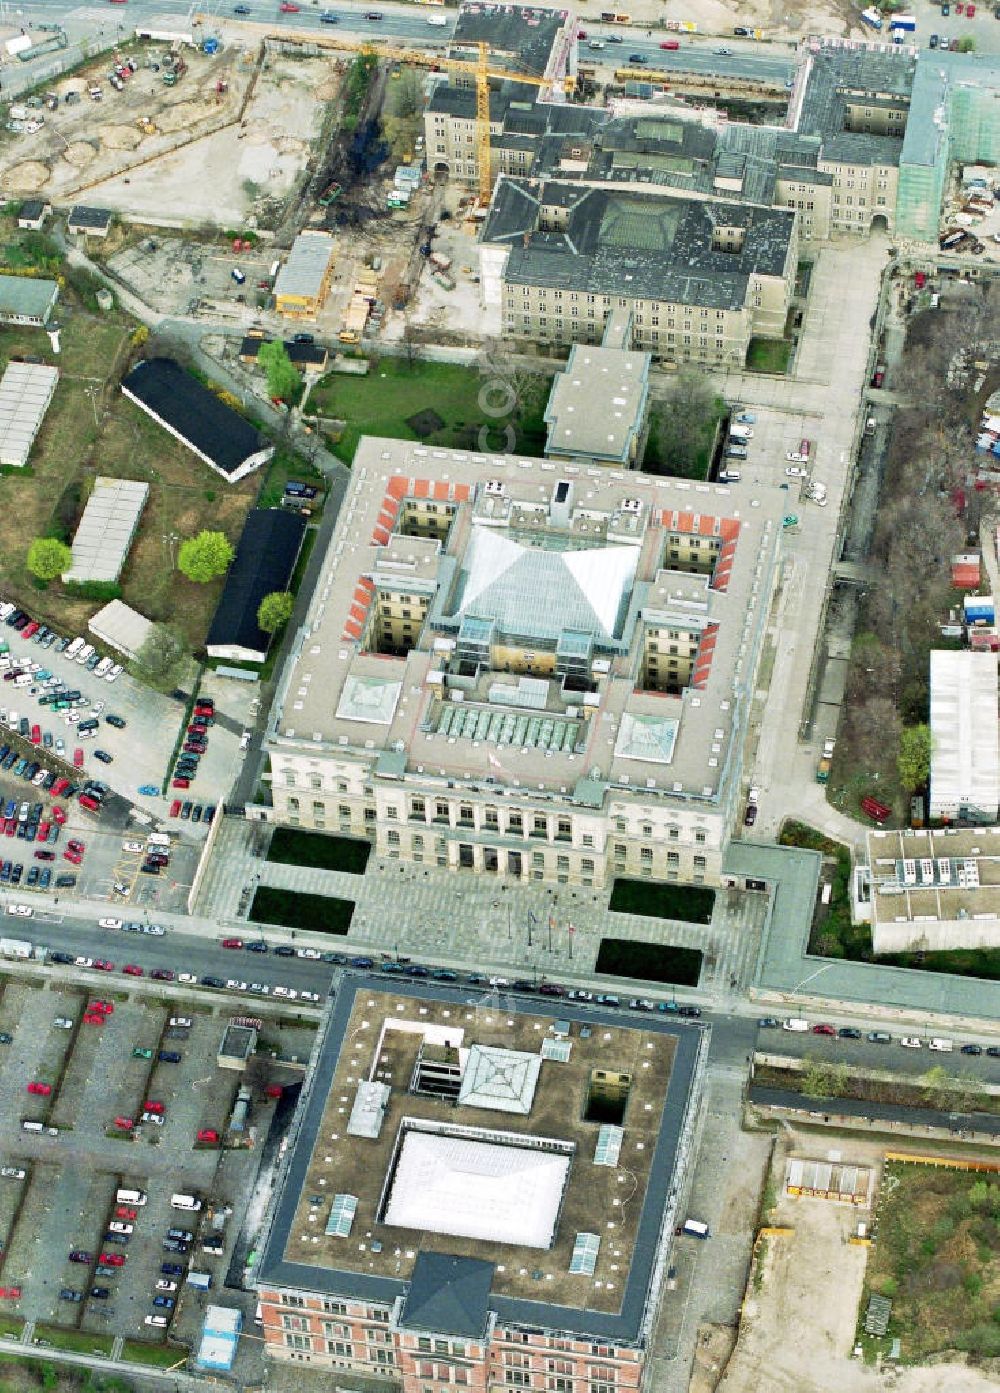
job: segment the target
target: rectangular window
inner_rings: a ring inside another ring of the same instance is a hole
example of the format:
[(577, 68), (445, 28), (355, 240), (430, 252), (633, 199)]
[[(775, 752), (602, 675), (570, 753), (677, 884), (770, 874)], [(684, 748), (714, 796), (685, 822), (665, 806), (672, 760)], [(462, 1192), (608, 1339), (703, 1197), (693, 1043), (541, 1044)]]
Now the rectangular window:
[(297, 1334), (286, 1334), (285, 1339), (286, 1346), (292, 1349), (301, 1350), (311, 1350), (312, 1346), (311, 1338), (307, 1335)]
[(325, 1313), (343, 1315), (347, 1315), (347, 1306), (345, 1302), (330, 1300), (324, 1300), (322, 1304), (322, 1308)]
[(281, 1304), (287, 1307), (297, 1308), (301, 1309), (306, 1307), (306, 1302), (304, 1297), (295, 1295), (285, 1295), (281, 1300)]
[(399, 832), (393, 829), (389, 829), (387, 836), (388, 844), (392, 846), (400, 846), (400, 836)]

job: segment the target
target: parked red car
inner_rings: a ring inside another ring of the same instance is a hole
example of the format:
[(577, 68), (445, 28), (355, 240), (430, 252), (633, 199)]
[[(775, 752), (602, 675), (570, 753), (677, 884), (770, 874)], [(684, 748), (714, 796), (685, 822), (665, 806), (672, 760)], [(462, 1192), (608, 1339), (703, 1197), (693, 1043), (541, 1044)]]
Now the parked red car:
[(228, 937), (221, 940), (221, 946), (225, 949), (243, 949), (243, 939), (236, 937)]
[(266, 1087), (265, 1092), (266, 1096), (273, 1099), (281, 1098), (283, 1091), (282, 1086), (273, 1084)]
[(141, 966), (134, 964), (126, 964), (122, 970), (123, 973), (134, 977), (140, 977), (144, 976), (144, 970)]
[(61, 826), (65, 824), (67, 817), (65, 810), (59, 806), (54, 806), (51, 810), (51, 817), (54, 822)]
[(220, 1139), (219, 1133), (213, 1129), (208, 1128), (197, 1131), (197, 1141), (204, 1143), (210, 1143), (217, 1144)]
[(27, 1084), (27, 1091), (31, 1094), (48, 1097), (52, 1091), (51, 1085), (42, 1082), (32, 1081)]
[(176, 818), (179, 816), (181, 805), (181, 799), (174, 799), (171, 803), (168, 815), (172, 818)]
[(74, 749), (73, 760), (74, 765), (77, 769), (83, 767), (84, 759), (84, 753), (82, 747), (77, 747)]
[[(115, 1117), (114, 1121), (116, 1126), (123, 1130), (131, 1130), (134, 1126), (134, 1120), (130, 1117), (122, 1115)], [(131, 1217), (135, 1217), (133, 1212), (119, 1208), (116, 1212), (118, 1218)]]
[[(172, 779), (171, 784), (172, 788), (186, 789), (190, 787), (190, 779), (178, 776)], [(179, 810), (180, 803), (179, 800), (175, 800)], [(177, 814), (171, 811), (171, 816), (176, 816)]]
[(20, 1298), (22, 1294), (22, 1288), (19, 1286), (0, 1286), (0, 1298), (15, 1300)]
[[(115, 1217), (120, 1220), (135, 1221), (139, 1215), (137, 1210), (124, 1205), (119, 1205), (115, 1211)], [(132, 1119), (125, 1119), (131, 1127)], [(122, 1119), (115, 1119), (121, 1126)]]
[(83, 1014), (83, 1023), (90, 1025), (103, 1025), (105, 1018), (101, 1013), (88, 1012)]
[(88, 1009), (106, 1015), (111, 1015), (114, 1011), (114, 1004), (109, 1001), (100, 999), (96, 999), (88, 1005)]
[(123, 1254), (115, 1253), (102, 1253), (100, 1256), (100, 1263), (116, 1267), (122, 1267), (126, 1264), (127, 1256)]
[(42, 736), (40, 725), (34, 724), (31, 728), (30, 738), (32, 745), (38, 746), (41, 742)]
[(78, 852), (68, 849), (63, 854), (63, 858), (72, 864), (79, 866), (82, 861), (82, 856)]
[(825, 1023), (814, 1025), (812, 1033), (825, 1036), (835, 1036), (836, 1030), (832, 1025)]
[(143, 1111), (156, 1115), (164, 1115), (165, 1111), (165, 1106), (161, 1101), (155, 1100), (147, 1100), (143, 1106)]

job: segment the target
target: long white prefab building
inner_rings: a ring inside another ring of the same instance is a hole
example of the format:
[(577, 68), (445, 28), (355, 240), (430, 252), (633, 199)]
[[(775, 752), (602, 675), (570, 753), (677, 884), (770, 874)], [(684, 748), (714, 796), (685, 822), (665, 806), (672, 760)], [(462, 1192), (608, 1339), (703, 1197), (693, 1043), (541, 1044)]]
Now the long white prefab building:
[(996, 822), (1000, 806), (1000, 731), (998, 727), (998, 654), (987, 652), (935, 650), (930, 653), (930, 718), (932, 742), (929, 815), (932, 820)]
[(32, 446), (53, 397), (59, 376), (58, 369), (49, 365), (11, 362), (6, 369), (0, 382), (0, 464), (22, 467), (26, 466)]

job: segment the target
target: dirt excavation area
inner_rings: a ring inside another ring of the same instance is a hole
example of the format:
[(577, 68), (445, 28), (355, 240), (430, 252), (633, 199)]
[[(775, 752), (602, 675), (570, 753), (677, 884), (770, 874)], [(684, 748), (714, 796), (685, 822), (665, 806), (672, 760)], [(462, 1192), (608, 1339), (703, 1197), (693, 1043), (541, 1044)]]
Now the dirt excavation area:
[[(811, 34), (858, 38), (867, 32), (858, 17), (862, 4), (850, 4), (845, 0), (810, 0), (806, 3), (791, 3), (787, 0), (703, 0), (633, 0), (626, 8), (634, 23), (652, 25), (671, 20), (696, 24), (699, 34), (730, 36), (735, 25), (763, 29), (766, 39), (796, 41)], [(580, 17), (597, 23), (597, 15), (580, 6)]]
[[(340, 90), (336, 59), (300, 60), (269, 54), (261, 64), (257, 52), (226, 49), (212, 56), (185, 48), (186, 71), (172, 87), (162, 82), (170, 50), (163, 43), (131, 44), (120, 56), (134, 58), (138, 68), (118, 92), (107, 82), (114, 63), (110, 56), (50, 88), (59, 99), (58, 109), (39, 113), (44, 123), (40, 131), (2, 134), (2, 185), (5, 196), (43, 195), (60, 201), (85, 193), (87, 200), (132, 216), (240, 226), (262, 194), (279, 201), (289, 193), (323, 121), (324, 103)], [(99, 102), (90, 95), (91, 86), (102, 92)]]
[[(792, 1134), (775, 1152), (771, 1183), (776, 1202), (769, 1215), (769, 1228), (789, 1231), (761, 1236), (751, 1270), (736, 1347), (717, 1386), (718, 1393), (876, 1393), (986, 1393), (997, 1388), (997, 1375), (943, 1359), (919, 1368), (884, 1360), (879, 1369), (854, 1354), (869, 1248), (848, 1242), (860, 1221), (871, 1224), (871, 1211), (826, 1199), (785, 1196), (785, 1161), (791, 1155), (842, 1164), (873, 1167), (876, 1187), (881, 1173), (883, 1149), (862, 1139), (833, 1138), (817, 1134)], [(710, 1388), (712, 1379), (703, 1377), (715, 1361), (704, 1359), (699, 1387)], [(704, 1340), (709, 1347), (714, 1333), (705, 1331)]]

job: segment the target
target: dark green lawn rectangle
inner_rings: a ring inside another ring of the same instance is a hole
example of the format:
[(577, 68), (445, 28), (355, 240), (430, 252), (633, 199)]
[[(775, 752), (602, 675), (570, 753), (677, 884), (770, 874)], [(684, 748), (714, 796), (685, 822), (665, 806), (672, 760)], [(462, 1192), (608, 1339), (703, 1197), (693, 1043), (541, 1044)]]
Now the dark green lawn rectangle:
[(267, 857), (268, 861), (341, 871), (359, 875), (364, 873), (372, 845), (367, 841), (300, 831), (292, 828), (280, 827), (274, 831)]
[(632, 940), (605, 938), (601, 943), (596, 966), (596, 973), (681, 986), (697, 986), (701, 972), (702, 953), (696, 949), (640, 942)]
[(715, 891), (704, 887), (656, 883), (651, 881), (616, 879), (614, 884), (609, 907), (611, 911), (636, 914), (696, 923), (710, 923), (713, 911)]
[(256, 922), (275, 924), (295, 929), (306, 929), (322, 933), (341, 935), (348, 933), (355, 906), (354, 902), (331, 897), (295, 892), (268, 886), (259, 886), (255, 893), (249, 917)]

